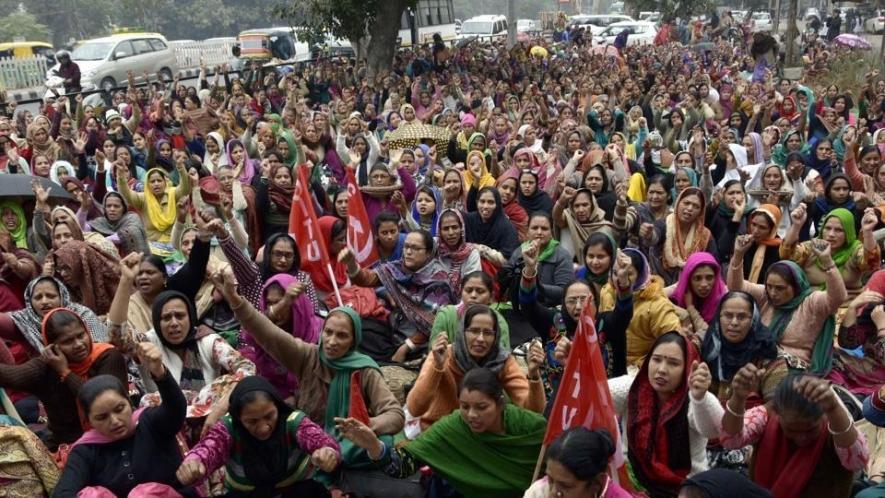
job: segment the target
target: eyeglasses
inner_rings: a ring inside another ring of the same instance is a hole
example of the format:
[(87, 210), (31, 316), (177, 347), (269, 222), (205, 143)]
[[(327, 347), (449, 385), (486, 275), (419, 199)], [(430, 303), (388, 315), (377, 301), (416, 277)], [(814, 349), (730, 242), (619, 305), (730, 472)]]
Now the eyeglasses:
[(830, 151), (834, 150), (830, 147), (820, 147), (816, 150), (824, 152)]
[(410, 244), (406, 244), (403, 246), (404, 252), (419, 252), (424, 251), (427, 249), (425, 247), (412, 245)]
[(565, 304), (568, 306), (574, 306), (580, 303), (581, 304), (582, 304), (588, 301), (589, 295), (584, 295), (586, 296), (576, 296), (569, 298), (565, 300)]
[(735, 314), (729, 313), (722, 313), (720, 319), (724, 322), (728, 323), (729, 322), (744, 322), (750, 319), (751, 317), (750, 315), (742, 313)]
[(271, 256), (276, 259), (282, 259), (286, 260), (293, 259), (295, 256), (294, 252), (293, 252), (272, 251)]
[(466, 328), (465, 331), (468, 334), (474, 336), (481, 336), (485, 338), (493, 339), (496, 335), (495, 330), (472, 328)]

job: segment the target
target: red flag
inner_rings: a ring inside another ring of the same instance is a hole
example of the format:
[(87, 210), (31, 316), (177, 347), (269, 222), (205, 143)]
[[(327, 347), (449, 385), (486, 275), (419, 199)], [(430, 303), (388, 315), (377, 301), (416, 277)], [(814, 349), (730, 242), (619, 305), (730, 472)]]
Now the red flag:
[(350, 394), (350, 404), (348, 416), (349, 417), (356, 419), (367, 425), (370, 425), (370, 419), (363, 395), (361, 389), (361, 373), (359, 370), (355, 370), (351, 375)]
[(303, 267), (312, 267), (324, 272), (330, 263), (327, 248), (320, 231), (309, 188), (307, 166), (300, 164), (297, 168), (297, 175), (289, 221), (289, 231), (297, 242)]
[(559, 386), (556, 398), (550, 414), (544, 444), (548, 445), (565, 430), (578, 426), (583, 426), (589, 429), (606, 428), (616, 443), (616, 452), (612, 463), (616, 469), (622, 469), (624, 462), (624, 457), (621, 447), (617, 416), (607, 381), (607, 376), (593, 319), (592, 305), (584, 307), (571, 349)]
[(375, 243), (369, 218), (352, 170), (347, 169), (347, 190), (349, 195), (348, 208), (347, 245), (355, 256), (357, 263), (362, 267), (369, 266), (379, 259), (374, 243)]

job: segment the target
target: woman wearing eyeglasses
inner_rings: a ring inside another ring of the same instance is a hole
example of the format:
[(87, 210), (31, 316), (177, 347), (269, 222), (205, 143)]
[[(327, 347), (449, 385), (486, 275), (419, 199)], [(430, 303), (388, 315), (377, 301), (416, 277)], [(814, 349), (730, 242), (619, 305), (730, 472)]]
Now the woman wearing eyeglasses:
[(409, 414), (420, 419), (421, 430), (426, 430), (430, 425), (459, 407), (458, 386), (465, 374), (475, 368), (485, 368), (496, 374), (509, 398), (515, 405), (540, 413), (545, 407), (545, 395), (540, 376), (540, 368), (543, 362), (544, 353), (539, 344), (533, 345), (528, 356), (528, 377), (522, 370), (510, 351), (500, 346), (501, 329), (498, 315), (486, 305), (475, 304), (468, 307), (463, 319), (460, 331), (456, 334), (454, 344), (450, 344), (446, 334), (437, 335), (412, 389), (409, 393), (406, 404)]
[(458, 298), (454, 293), (448, 279), (449, 267), (438, 258), (433, 237), (426, 230), (415, 230), (408, 234), (403, 245), (403, 255), (401, 260), (387, 262), (370, 269), (360, 268), (351, 249), (345, 248), (338, 254), (338, 261), (346, 265), (348, 278), (355, 285), (372, 288), (383, 287), (385, 298), (394, 304), (391, 322), (401, 344), (390, 359), (395, 362), (401, 362), (421, 345), (426, 344), (431, 332), (436, 314), (443, 306), (458, 303)]

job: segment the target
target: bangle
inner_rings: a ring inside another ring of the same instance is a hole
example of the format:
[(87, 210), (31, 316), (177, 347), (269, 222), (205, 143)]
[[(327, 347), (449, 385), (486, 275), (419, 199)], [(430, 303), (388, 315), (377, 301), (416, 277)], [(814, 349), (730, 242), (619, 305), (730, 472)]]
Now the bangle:
[(833, 436), (838, 436), (843, 435), (847, 433), (854, 427), (854, 423), (853, 421), (849, 419), (849, 423), (847, 427), (843, 430), (838, 432), (834, 431), (833, 430), (829, 422), (827, 424), (827, 429), (829, 433)]
[(729, 400), (725, 403), (725, 407), (728, 413), (734, 416), (739, 418), (743, 418), (743, 417), (746, 412), (746, 410), (743, 411), (739, 413), (733, 410), (730, 406), (730, 400)]
[(526, 273), (527, 268), (524, 267), (522, 271), (522, 277), (528, 280), (532, 280), (536, 278), (537, 276), (537, 269), (535, 269), (534, 273), (531, 275), (527, 275), (527, 271)]
[(823, 269), (824, 272), (828, 272), (836, 268), (836, 264), (834, 262), (834, 264), (825, 269)]

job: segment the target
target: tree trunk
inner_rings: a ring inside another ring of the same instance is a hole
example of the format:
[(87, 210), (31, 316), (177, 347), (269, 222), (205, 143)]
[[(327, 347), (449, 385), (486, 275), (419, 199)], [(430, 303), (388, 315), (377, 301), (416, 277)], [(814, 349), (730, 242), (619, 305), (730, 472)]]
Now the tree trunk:
[(382, 74), (391, 67), (394, 55), (398, 47), (396, 42), (402, 15), (407, 6), (411, 4), (411, 0), (386, 0), (379, 3), (379, 9), (372, 24), (369, 29), (371, 36), (366, 47), (367, 75), (369, 81), (374, 81), (377, 75)]
[(785, 66), (790, 67), (796, 66), (798, 62), (798, 55), (796, 52), (796, 39), (798, 36), (798, 29), (796, 24), (799, 6), (799, 0), (789, 0), (789, 10), (786, 33), (784, 39), (784, 43), (786, 43), (786, 49)]

